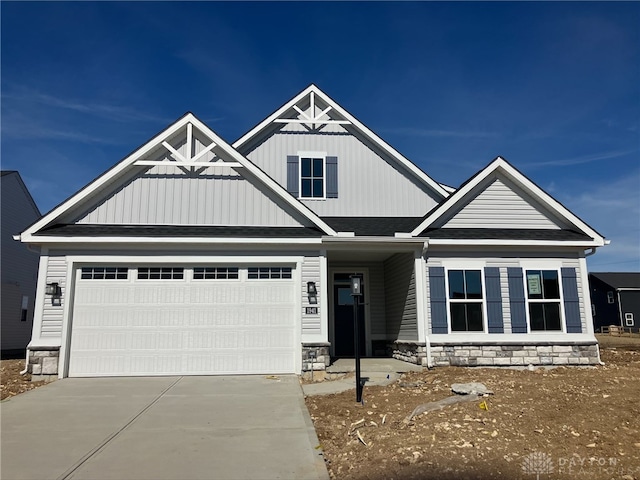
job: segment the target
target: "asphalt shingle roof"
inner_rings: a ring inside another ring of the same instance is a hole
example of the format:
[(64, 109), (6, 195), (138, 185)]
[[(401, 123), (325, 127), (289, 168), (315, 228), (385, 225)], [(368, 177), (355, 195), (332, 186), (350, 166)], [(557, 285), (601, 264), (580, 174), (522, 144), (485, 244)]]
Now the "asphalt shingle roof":
[(270, 237), (282, 238), (303, 237), (321, 237), (324, 233), (313, 227), (263, 227), (241, 226), (166, 226), (144, 225), (98, 225), (76, 224), (59, 224), (38, 232), (38, 235), (63, 236), (111, 237), (115, 236), (134, 237)]
[(421, 217), (322, 217), (323, 220), (336, 231), (349, 232), (354, 232), (356, 236), (393, 236), (397, 232), (409, 233), (421, 222)]
[(571, 230), (547, 229), (505, 229), (489, 228), (485, 229), (479, 228), (438, 228), (436, 229), (428, 229), (419, 235), (422, 237), (427, 237), (437, 239), (465, 239), (474, 240), (478, 239), (499, 240), (547, 240), (568, 241), (591, 240), (591, 237), (585, 234)]
[(609, 285), (614, 288), (640, 288), (640, 272), (591, 272), (590, 275)]

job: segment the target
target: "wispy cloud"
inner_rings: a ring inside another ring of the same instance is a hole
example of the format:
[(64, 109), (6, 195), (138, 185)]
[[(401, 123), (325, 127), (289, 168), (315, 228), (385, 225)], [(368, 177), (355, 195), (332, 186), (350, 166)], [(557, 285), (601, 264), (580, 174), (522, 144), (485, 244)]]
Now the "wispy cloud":
[(1, 128), (3, 138), (8, 139), (31, 140), (41, 139), (42, 140), (61, 140), (77, 142), (88, 144), (107, 144), (111, 145), (115, 143), (112, 138), (101, 138), (96, 136), (88, 135), (78, 131), (50, 128), (32, 124), (27, 127), (14, 124), (4, 121)]
[(638, 153), (638, 149), (627, 149), (625, 150), (616, 150), (588, 155), (562, 159), (553, 160), (549, 160), (524, 164), (528, 169), (532, 169), (542, 167), (557, 166), (567, 166), (584, 164), (621, 157), (634, 153)]
[(580, 193), (574, 194), (565, 192), (560, 197), (565, 204), (607, 238), (611, 240), (611, 244), (598, 250), (597, 254), (592, 257), (588, 257), (590, 268), (594, 270), (625, 270), (640, 271), (640, 191), (638, 187), (640, 183), (640, 169), (636, 169), (623, 177), (596, 185), (592, 183), (580, 187)]
[(426, 129), (411, 127), (400, 127), (398, 128), (381, 128), (378, 130), (382, 133), (402, 135), (406, 136), (425, 137), (456, 138), (498, 138), (500, 134), (493, 132), (482, 131), (458, 130)]
[(108, 119), (113, 121), (126, 122), (149, 121), (160, 123), (168, 123), (173, 120), (161, 116), (150, 114), (138, 109), (129, 106), (125, 106), (102, 103), (90, 102), (84, 102), (78, 99), (62, 98), (38, 91), (22, 88), (15, 90), (3, 91), (2, 96), (2, 102), (15, 101), (21, 104), (28, 103), (33, 103), (56, 109), (61, 109)]

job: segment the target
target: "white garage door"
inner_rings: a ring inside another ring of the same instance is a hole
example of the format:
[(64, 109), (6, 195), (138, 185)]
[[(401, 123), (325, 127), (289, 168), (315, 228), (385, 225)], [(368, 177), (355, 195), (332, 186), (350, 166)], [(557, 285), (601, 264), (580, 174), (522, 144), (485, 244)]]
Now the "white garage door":
[(285, 266), (239, 267), (148, 266), (133, 268), (122, 266), (91, 266), (77, 269), (69, 363), (69, 376), (187, 375), (294, 373), (300, 346), (296, 341), (295, 316), (296, 308), (293, 269)]

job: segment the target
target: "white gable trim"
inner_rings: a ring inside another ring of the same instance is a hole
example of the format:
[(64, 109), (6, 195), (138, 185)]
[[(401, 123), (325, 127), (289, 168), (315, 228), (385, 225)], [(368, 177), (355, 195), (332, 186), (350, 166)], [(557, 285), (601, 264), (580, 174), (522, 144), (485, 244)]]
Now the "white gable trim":
[[(450, 194), (442, 185), (435, 181), (413, 163), (397, 151), (344, 109), (315, 85), (311, 85), (298, 94), (251, 130), (244, 135), (233, 144), (234, 149), (239, 149), (267, 127), (278, 120), (280, 116), (290, 109), (295, 107), (298, 102), (308, 95), (314, 95), (318, 96), (325, 102), (336, 112), (351, 124), (365, 136), (413, 174), (421, 181), (443, 198), (447, 198)], [(309, 124), (309, 119), (304, 121)], [(325, 121), (318, 121), (319, 124)]]
[[(497, 158), (460, 188), (446, 201), (429, 214), (411, 233), (415, 236), (419, 235), (426, 229), (449, 212), (461, 204), (471, 191), (492, 174), (499, 171), (520, 187), (556, 215), (579, 229), (594, 240), (586, 243), (590, 246), (603, 246), (605, 242), (604, 238), (556, 200), (541, 189), (501, 157)], [(573, 242), (565, 242), (565, 246)], [(449, 239), (446, 243), (452, 243)], [(586, 242), (577, 242), (581, 244)]]
[[(41, 239), (34, 238), (35, 233), (57, 219), (65, 213), (88, 198), (105, 185), (116, 178), (125, 170), (133, 165), (151, 151), (185, 126), (193, 125), (205, 134), (227, 154), (232, 158), (234, 162), (225, 164), (231, 166), (237, 164), (268, 188), (302, 215), (307, 218), (319, 228), (328, 235), (337, 235), (335, 231), (311, 210), (289, 194), (286, 190), (233, 148), (191, 113), (187, 114), (92, 182), (74, 195), (62, 203), (23, 232), (20, 237), (22, 242), (36, 242)], [(186, 163), (179, 162), (180, 166), (189, 166), (191, 162)], [(201, 166), (208, 166), (203, 161)]]

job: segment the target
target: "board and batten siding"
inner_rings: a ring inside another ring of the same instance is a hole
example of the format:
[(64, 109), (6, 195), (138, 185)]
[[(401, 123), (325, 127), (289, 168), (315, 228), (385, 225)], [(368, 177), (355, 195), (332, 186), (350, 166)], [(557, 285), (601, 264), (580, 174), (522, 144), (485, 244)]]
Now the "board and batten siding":
[(388, 340), (401, 340), (418, 341), (416, 293), (415, 282), (415, 262), (413, 253), (397, 253), (384, 262), (385, 282), (387, 286), (385, 292)]
[(120, 188), (110, 194), (100, 203), (76, 215), (72, 221), (82, 224), (178, 225), (272, 226), (308, 226), (309, 222), (300, 220), (301, 216), (292, 212), (290, 208), (276, 201), (272, 193), (263, 191), (231, 168), (217, 168), (191, 176), (174, 167), (163, 167), (157, 166), (137, 175)]
[(287, 187), (287, 157), (306, 151), (325, 152), (327, 156), (337, 156), (338, 197), (319, 200), (301, 199), (304, 204), (320, 216), (422, 216), (436, 205), (435, 195), (408, 174), (393, 166), (394, 160), (388, 161), (354, 135), (347, 133), (311, 133), (278, 131), (250, 151), (242, 151), (247, 157), (281, 185)]
[(516, 228), (539, 229), (559, 229), (563, 226), (536, 207), (532, 200), (528, 199), (526, 194), (521, 191), (505, 179), (496, 178), (474, 198), (441, 226), (445, 228), (507, 228), (512, 229)]
[[(304, 260), (301, 267), (301, 279), (300, 292), (302, 299), (302, 309), (301, 314), (302, 320), (301, 325), (302, 341), (312, 341), (318, 338), (321, 338), (322, 330), (320, 310), (322, 301), (321, 296), (321, 285), (322, 281), (321, 274), (321, 261), (319, 256), (305, 256)], [(315, 282), (318, 294), (316, 304), (310, 303), (307, 291), (307, 282)], [(305, 314), (306, 307), (318, 307), (318, 314)]]
[[(536, 253), (513, 252), (512, 257), (499, 258), (495, 252), (489, 252), (483, 253), (475, 252), (466, 256), (473, 259), (484, 258), (486, 267), (498, 267), (500, 271), (500, 280), (504, 329), (505, 334), (512, 333), (509, 289), (507, 269), (511, 267), (522, 268), (520, 260), (526, 260), (530, 266), (530, 260), (537, 258), (542, 262), (553, 260), (558, 262), (558, 268), (574, 268), (576, 272), (577, 290), (580, 301), (579, 306), (582, 333), (588, 332), (585, 307), (586, 303), (585, 295), (588, 291), (588, 286), (583, 285), (580, 261), (577, 254), (574, 258), (567, 258), (566, 253), (556, 252)], [(442, 266), (445, 261), (452, 258), (459, 260), (465, 258), (464, 254), (452, 252), (448, 253), (432, 252), (427, 261), (427, 268), (433, 266)], [(432, 334), (430, 301), (426, 301), (426, 306), (428, 333)], [(427, 273), (426, 278), (426, 291), (430, 293), (429, 276)], [(527, 273), (523, 267), (523, 276)]]
[(68, 298), (67, 263), (66, 255), (49, 255), (47, 263), (46, 282), (48, 284), (53, 282), (57, 282), (61, 288), (62, 294), (62, 298), (61, 305), (57, 306), (52, 305), (51, 296), (46, 295), (44, 301), (40, 334), (40, 337), (49, 339), (53, 338), (57, 339), (61, 339), (62, 335), (64, 312), (64, 306)]

